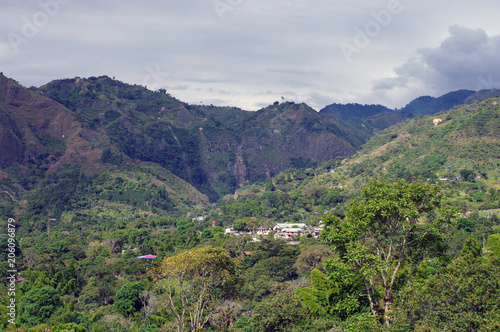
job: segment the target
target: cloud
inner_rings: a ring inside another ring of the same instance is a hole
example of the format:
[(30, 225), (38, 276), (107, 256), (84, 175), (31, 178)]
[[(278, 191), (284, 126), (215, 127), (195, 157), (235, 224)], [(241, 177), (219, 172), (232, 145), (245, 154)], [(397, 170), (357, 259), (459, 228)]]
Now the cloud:
[[(470, 88), (494, 86), (500, 79), (498, 60), (498, 38), (491, 35), (500, 33), (497, 16), (500, 6), (499, 0), (482, 0), (483, 7), (467, 0), (421, 1), (400, 0), (404, 10), (392, 18), (390, 23), (349, 66), (338, 46), (341, 42), (352, 40), (355, 27), (363, 27), (374, 19), (371, 13), (386, 9), (391, 0), (274, 0), (170, 0), (166, 1), (108, 0), (2, 0), (0, 19), (0, 69), (26, 86), (40, 86), (54, 79), (79, 76), (83, 77), (107, 75), (128, 83), (146, 85), (151, 89), (166, 88), (175, 97), (186, 102), (220, 103), (255, 110), (284, 96), (287, 100), (307, 103), (317, 110), (334, 102), (380, 103), (392, 107), (398, 107), (423, 93), (436, 94), (463, 87)], [(60, 8), (37, 33), (20, 46), (16, 55), (8, 38), (10, 32), (23, 36), (26, 20), (30, 21), (44, 10), (41, 3), (61, 3)], [(215, 7), (216, 2), (230, 6), (221, 19)], [(411, 53), (423, 45), (439, 45), (434, 48), (421, 49)], [(450, 27), (450, 34), (446, 34), (446, 27), (456, 23), (463, 25)], [(468, 29), (462, 26), (481, 27), (485, 30)], [(395, 64), (403, 64), (394, 70)]]
[(402, 66), (394, 68), (395, 76), (378, 80), (373, 85), (373, 91), (389, 91), (398, 88), (408, 88), (416, 85), (426, 89), (441, 93), (461, 89), (470, 89), (475, 90), (496, 88), (500, 87), (500, 36), (490, 36), (482, 29), (472, 29), (458, 25), (454, 25), (449, 28), (450, 37), (446, 38), (437, 48), (424, 48), (418, 50), (416, 56), (406, 61)]

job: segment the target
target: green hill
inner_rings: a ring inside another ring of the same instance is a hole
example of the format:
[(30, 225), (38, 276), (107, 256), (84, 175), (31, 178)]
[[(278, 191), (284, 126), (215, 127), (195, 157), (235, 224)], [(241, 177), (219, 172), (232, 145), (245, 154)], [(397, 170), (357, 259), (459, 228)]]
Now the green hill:
[(1, 166), (0, 175), (0, 192), (2, 215), (22, 217), (35, 222), (46, 218), (60, 218), (76, 221), (72, 216), (79, 216), (87, 223), (98, 223), (101, 216), (101, 209), (107, 212), (119, 210), (122, 216), (113, 219), (131, 219), (134, 213), (156, 213), (160, 215), (185, 215), (187, 211), (204, 207), (208, 204), (208, 198), (186, 182), (158, 165), (133, 159), (120, 151), (105, 133), (94, 130), (88, 122), (79, 121), (78, 116), (59, 103), (37, 93), (24, 88), (11, 79), (0, 76), (0, 146)]
[(359, 141), (358, 147), (372, 137), (379, 131), (387, 128), (401, 121), (421, 115), (430, 115), (453, 108), (458, 105), (467, 104), (474, 100), (482, 100), (497, 95), (499, 91), (491, 90), (486, 90), (476, 93), (470, 90), (458, 90), (439, 97), (423, 96), (416, 98), (401, 109), (390, 109), (384, 106), (380, 105), (342, 104), (331, 104), (320, 110), (320, 114), (356, 131)]
[(385, 177), (404, 178), (420, 177), (428, 178), (434, 175), (441, 177), (459, 176), (460, 169), (470, 169), (480, 173), (496, 175), (500, 156), (499, 139), (500, 118), (498, 102), (498, 97), (478, 103), (474, 103), (457, 107), (447, 112), (438, 113), (432, 116), (421, 117), (397, 124), (380, 133), (359, 150), (355, 158), (361, 158), (362, 162), (372, 165), (373, 172), (377, 172)]
[(392, 181), (399, 179), (405, 179), (409, 181), (426, 181), (438, 184), (446, 191), (446, 203), (455, 206), (460, 206), (463, 211), (477, 211), (500, 208), (499, 182), (500, 176), (500, 97), (494, 97), (481, 102), (475, 102), (429, 116), (422, 116), (399, 123), (382, 131), (360, 148), (355, 155), (345, 159), (340, 166), (334, 169), (335, 173), (321, 174), (315, 181), (319, 183), (337, 183), (350, 192), (355, 192), (365, 184), (375, 179), (386, 179)]

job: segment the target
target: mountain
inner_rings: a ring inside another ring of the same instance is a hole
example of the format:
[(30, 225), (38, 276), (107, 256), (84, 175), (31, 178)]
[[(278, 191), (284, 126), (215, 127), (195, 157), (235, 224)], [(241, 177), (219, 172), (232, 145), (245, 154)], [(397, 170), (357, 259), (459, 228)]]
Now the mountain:
[(500, 165), (500, 97), (494, 97), (480, 102), (458, 106), (446, 112), (440, 112), (430, 116), (411, 119), (397, 124), (381, 132), (365, 144), (347, 163), (348, 172), (352, 178), (359, 176), (359, 180), (364, 182), (371, 178), (385, 178), (392, 179), (405, 178), (410, 180), (419, 178), (423, 179), (454, 178), (461, 176), (461, 172), (467, 170), (475, 173), (477, 177), (483, 179), (488, 187), (496, 188), (496, 180), (500, 174), (498, 170)]
[(369, 117), (385, 112), (391, 112), (395, 111), (381, 105), (363, 105), (354, 103), (346, 104), (341, 104), (336, 103), (329, 105), (320, 110), (320, 114), (334, 114), (340, 118), (346, 120), (354, 118), (360, 118)]
[(343, 212), (341, 204), (358, 195), (360, 189), (373, 180), (387, 180), (391, 182), (399, 180), (430, 182), (441, 186), (444, 195), (443, 200), (447, 206), (459, 207), (464, 211), (494, 210), (496, 214), (500, 207), (500, 189), (498, 182), (500, 175), (500, 97), (495, 97), (479, 102), (458, 106), (450, 110), (427, 116), (408, 119), (377, 133), (353, 155), (346, 158), (328, 161), (315, 168), (303, 169), (288, 169), (262, 183), (258, 183), (238, 189), (234, 196), (228, 196), (224, 199), (227, 205), (221, 207), (223, 217), (228, 223), (237, 218), (253, 217), (264, 223), (270, 224), (284, 220), (294, 222), (304, 222), (312, 224), (319, 219), (319, 214), (326, 210), (333, 210), (341, 216)]
[[(276, 103), (255, 112), (245, 111), (237, 108), (187, 104), (171, 96), (165, 90), (151, 91), (142, 86), (123, 83), (106, 76), (55, 80), (39, 88), (27, 89), (1, 74), (1, 122), (0, 161), (3, 174), (20, 174), (20, 187), (30, 191), (46, 176), (71, 168), (88, 175), (97, 175), (104, 171), (120, 171), (132, 165), (139, 169), (152, 165), (194, 187), (200, 195), (206, 195), (213, 202), (247, 183), (265, 179), (289, 167), (302, 168), (311, 167), (335, 158), (349, 156), (378, 132), (417, 113), (424, 113), (461, 102), (473, 92), (464, 90), (451, 93), (438, 98), (424, 97), (415, 100), (402, 110), (393, 111), (381, 105), (333, 104), (318, 112), (305, 104), (287, 103)], [(8, 172), (9, 167), (17, 170)]]
[(481, 90), (469, 96), (464, 102), (465, 103), (470, 103), (476, 101), (483, 101), (489, 98), (494, 98), (492, 97), (500, 96), (500, 90), (498, 89), (488, 89), (484, 90)]
[(79, 120), (79, 116), (61, 104), (42, 95), (36, 91), (31, 91), (23, 87), (13, 80), (0, 74), (0, 208), (3, 215), (26, 215), (30, 218), (37, 215), (58, 215), (69, 213), (74, 216), (78, 215), (89, 222), (85, 215), (91, 215), (90, 211), (94, 211), (93, 220), (97, 222), (97, 211), (115, 209), (119, 206), (121, 211), (141, 211), (145, 213), (160, 212), (171, 214), (184, 214), (188, 209), (204, 206), (208, 203), (208, 198), (199, 192), (188, 183), (157, 165), (133, 159), (119, 151), (104, 133), (94, 130), (91, 124)]
[(441, 111), (447, 110), (461, 104), (468, 103), (467, 98), (476, 93), (475, 91), (467, 90), (459, 90), (457, 91), (451, 92), (437, 98), (429, 96), (424, 96), (417, 98), (411, 102), (399, 111), (411, 115), (408, 117), (413, 117), (419, 115), (431, 115)]
[(195, 106), (184, 103), (172, 97), (164, 90), (153, 92), (141, 86), (122, 83), (106, 76), (57, 80), (38, 88), (26, 89), (13, 80), (1, 75), (1, 138), (0, 145), (2, 172), (20, 176), (21, 186), (26, 190), (32, 189), (46, 176), (71, 167), (85, 174), (97, 174), (112, 169), (124, 169), (126, 165), (135, 165), (140, 168), (147, 163), (151, 163), (187, 182), (214, 201), (249, 181), (263, 179), (288, 167), (307, 167), (340, 156), (350, 155), (361, 142), (354, 131), (323, 117), (305, 104), (285, 103), (271, 105), (256, 112), (251, 112), (229, 107)]
[(468, 90), (458, 90), (439, 97), (423, 96), (415, 99), (404, 107), (400, 109), (393, 110), (381, 105), (341, 104), (331, 104), (320, 110), (320, 114), (355, 130), (363, 144), (378, 131), (389, 127), (406, 119), (422, 115), (430, 115), (442, 111), (450, 109), (458, 105), (467, 104), (473, 100), (483, 100), (495, 94), (488, 92), (478, 93)]
[(352, 154), (360, 142), (351, 128), (343, 128), (332, 121), (321, 116), (305, 104), (284, 103), (272, 105), (256, 112), (250, 112), (228, 107), (200, 106), (189, 105), (172, 97), (165, 91), (153, 92), (141, 86), (126, 84), (103, 76), (84, 79), (79, 78), (54, 81), (40, 88), (38, 92), (66, 106), (91, 135), (110, 142), (110, 152), (106, 154), (105, 162), (112, 162), (121, 156), (157, 164), (190, 183), (213, 200), (232, 192), (247, 181), (254, 181), (276, 173), (288, 167), (313, 165), (332, 158)]
[(408, 116), (390, 109), (384, 106), (380, 105), (343, 104), (332, 104), (322, 109), (319, 113), (323, 116), (341, 124), (345, 127), (350, 128), (357, 133), (358, 142), (356, 146), (358, 147), (362, 145), (378, 131), (388, 127), (407, 118)]

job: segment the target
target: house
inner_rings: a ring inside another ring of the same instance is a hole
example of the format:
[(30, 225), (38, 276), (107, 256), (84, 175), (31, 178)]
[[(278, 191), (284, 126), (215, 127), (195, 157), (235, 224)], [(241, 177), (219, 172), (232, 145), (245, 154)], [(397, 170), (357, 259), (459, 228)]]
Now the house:
[(257, 235), (261, 235), (266, 236), (271, 232), (271, 229), (267, 227), (261, 226), (259, 227), (258, 228), (256, 232)]
[(320, 233), (323, 228), (323, 225), (319, 226), (321, 227), (311, 227), (313, 226), (308, 227), (308, 230), (311, 235), (315, 238), (318, 238)]
[(275, 233), (274, 237), (277, 238), (286, 239), (290, 239), (302, 236), (303, 235), (308, 231), (307, 229), (307, 225), (303, 223), (278, 223), (274, 226), (273, 230)]
[(276, 232), (274, 236), (275, 239), (279, 238), (281, 239), (290, 240), (288, 239), (298, 238), (304, 234), (304, 229), (296, 228), (285, 228), (287, 229), (282, 229)]
[(267, 227), (261, 226), (259, 226), (257, 230), (253, 230), (249, 229), (236, 231), (232, 227), (226, 228), (224, 233), (238, 236), (243, 235), (259, 235), (266, 236), (270, 233), (272, 229)]

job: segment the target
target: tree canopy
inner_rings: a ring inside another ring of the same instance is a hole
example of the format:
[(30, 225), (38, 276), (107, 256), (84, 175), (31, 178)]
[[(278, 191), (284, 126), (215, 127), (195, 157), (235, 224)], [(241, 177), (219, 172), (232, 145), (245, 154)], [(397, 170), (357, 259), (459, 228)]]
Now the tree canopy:
[(154, 273), (156, 284), (165, 294), (163, 302), (164, 308), (174, 315), (178, 331), (184, 331), (186, 322), (192, 332), (199, 331), (211, 319), (211, 309), (218, 302), (235, 295), (236, 287), (239, 282), (238, 273), (240, 262), (231, 257), (225, 249), (210, 247), (202, 247), (184, 251), (172, 257), (165, 258)]
[(439, 254), (443, 248), (442, 243), (442, 230), (454, 220), (454, 212), (441, 209), (439, 189), (435, 186), (421, 183), (373, 181), (362, 190), (362, 200), (354, 199), (350, 201), (345, 220), (332, 215), (325, 215), (325, 227), (321, 237), (332, 244), (339, 256), (335, 263), (331, 265), (335, 271), (345, 271), (335, 275), (339, 278), (344, 274), (356, 273), (361, 276), (364, 284), (365, 294), (368, 298), (372, 312), (382, 316), (388, 326), (390, 322), (388, 312), (393, 301), (393, 290), (404, 266), (410, 265), (406, 278), (410, 279), (419, 263), (427, 257)]

